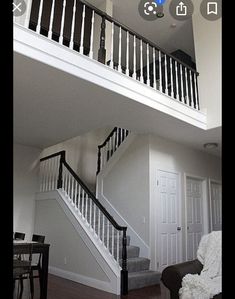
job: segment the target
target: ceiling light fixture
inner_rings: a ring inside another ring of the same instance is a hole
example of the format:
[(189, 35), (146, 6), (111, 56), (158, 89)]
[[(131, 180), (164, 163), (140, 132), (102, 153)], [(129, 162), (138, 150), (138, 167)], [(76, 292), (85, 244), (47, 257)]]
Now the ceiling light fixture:
[(218, 143), (206, 143), (202, 146), (204, 146), (204, 148), (209, 149), (213, 149), (218, 147)]

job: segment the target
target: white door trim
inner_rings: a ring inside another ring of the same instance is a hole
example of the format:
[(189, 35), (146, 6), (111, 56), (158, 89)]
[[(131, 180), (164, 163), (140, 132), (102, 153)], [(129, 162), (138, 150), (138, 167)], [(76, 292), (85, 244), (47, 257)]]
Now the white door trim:
[[(172, 174), (176, 174), (178, 177), (178, 205), (179, 203), (178, 212), (178, 223), (181, 228), (181, 232), (179, 240), (179, 249), (178, 258), (180, 263), (182, 260), (182, 215), (181, 210), (182, 212), (181, 191), (181, 185), (182, 187), (181, 180), (181, 173), (173, 169), (167, 169), (157, 168), (156, 172), (156, 176), (155, 183), (156, 185), (158, 180), (159, 183), (159, 173), (160, 171), (167, 172)], [(156, 234), (155, 235), (154, 245), (155, 259), (155, 269), (157, 270), (159, 269), (159, 265), (160, 255), (159, 257), (160, 252), (159, 231), (158, 221), (157, 218), (154, 220), (155, 230)], [(155, 212), (158, 207), (159, 202), (158, 201), (160, 193), (159, 186), (160, 185), (157, 185), (156, 192), (156, 198), (155, 203), (153, 206)], [(156, 213), (155, 214), (157, 217)]]
[(184, 202), (185, 206), (184, 211), (185, 218), (184, 221), (185, 241), (185, 260), (187, 260), (188, 253), (187, 244), (188, 240), (187, 231), (187, 185), (187, 178), (190, 178), (200, 180), (202, 183), (202, 214), (203, 230), (203, 234), (205, 234), (209, 233), (209, 227), (210, 225), (208, 220), (209, 214), (209, 209), (208, 190), (208, 181), (207, 177), (204, 177), (184, 172)]

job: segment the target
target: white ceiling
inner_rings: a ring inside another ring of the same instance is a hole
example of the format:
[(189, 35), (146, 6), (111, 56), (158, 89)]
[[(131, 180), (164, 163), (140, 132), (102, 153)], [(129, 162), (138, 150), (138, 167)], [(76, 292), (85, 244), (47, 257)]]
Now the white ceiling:
[[(164, 5), (164, 17), (153, 21), (147, 21), (142, 18), (139, 14), (138, 10), (139, 0), (112, 0), (113, 4), (113, 17), (120, 22), (125, 25), (152, 41), (160, 47), (171, 53), (172, 52), (178, 49), (182, 50), (192, 57), (195, 62), (195, 55), (193, 37), (192, 20), (182, 21), (175, 20), (169, 13), (169, 8), (170, 0), (167, 0)], [(86, 1), (97, 7), (99, 7), (105, 0), (88, 0)], [(176, 27), (172, 28), (171, 25), (176, 24)], [(192, 0), (194, 2), (200, 0)]]
[(23, 144), (40, 148), (44, 148), (96, 129), (118, 126), (129, 129), (137, 133), (152, 133), (197, 149), (204, 151), (203, 144), (206, 142), (218, 142), (220, 147), (209, 152), (216, 155), (221, 155), (221, 128), (205, 131), (189, 125), (181, 121), (163, 113), (125, 97), (86, 81), (14, 52), (14, 141)]

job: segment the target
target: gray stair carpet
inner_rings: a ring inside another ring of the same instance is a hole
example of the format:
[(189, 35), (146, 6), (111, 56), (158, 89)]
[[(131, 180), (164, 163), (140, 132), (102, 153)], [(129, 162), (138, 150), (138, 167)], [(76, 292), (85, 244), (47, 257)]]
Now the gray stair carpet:
[[(150, 265), (150, 259), (139, 256), (140, 252), (140, 247), (131, 245), (131, 240), (129, 235), (127, 235), (127, 258), (128, 280), (128, 290), (138, 289), (141, 288), (158, 284), (160, 283), (161, 273), (156, 271), (152, 271), (149, 269)], [(86, 208), (84, 204), (84, 206), (82, 214), (87, 216), (86, 218), (88, 222), (92, 223), (92, 228), (95, 221), (95, 230), (98, 235), (98, 208), (95, 212), (95, 217), (93, 210), (89, 214), (90, 208), (90, 204), (88, 203)], [(100, 229), (99, 234), (100, 236), (104, 235), (104, 242), (107, 247), (107, 230), (109, 229), (108, 234), (110, 239), (112, 232), (112, 226), (110, 222), (105, 221), (103, 229), (103, 223), (101, 220), (99, 225)], [(120, 266), (122, 263), (122, 243), (119, 237), (119, 260)], [(117, 256), (117, 237), (115, 234), (114, 239), (114, 252), (113, 252), (115, 259)], [(111, 243), (109, 240), (109, 248), (111, 253)], [(87, 213), (84, 211), (87, 210)]]

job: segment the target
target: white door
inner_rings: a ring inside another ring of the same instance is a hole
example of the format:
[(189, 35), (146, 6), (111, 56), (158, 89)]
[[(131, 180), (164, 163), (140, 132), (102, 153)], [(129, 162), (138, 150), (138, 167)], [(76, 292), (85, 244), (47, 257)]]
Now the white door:
[(196, 258), (196, 254), (200, 240), (203, 234), (203, 210), (202, 206), (203, 202), (203, 198), (202, 185), (203, 181), (194, 178), (188, 177), (186, 179), (186, 222), (187, 226), (186, 247), (187, 245), (186, 252), (187, 252), (186, 257), (187, 261), (192, 260)]
[(217, 230), (221, 230), (222, 226), (222, 201), (221, 203), (222, 195), (222, 188), (221, 184), (213, 182), (210, 183), (210, 187), (211, 195), (210, 193), (211, 203), (211, 214), (210, 212), (212, 219), (212, 230), (216, 231)]
[(174, 173), (162, 171), (158, 171), (158, 177), (159, 203), (157, 206), (157, 215), (158, 235), (156, 247), (158, 251), (158, 270), (161, 271), (166, 267), (170, 265), (175, 264), (181, 261), (181, 230), (179, 213), (180, 209), (179, 194), (179, 178), (177, 173)]

